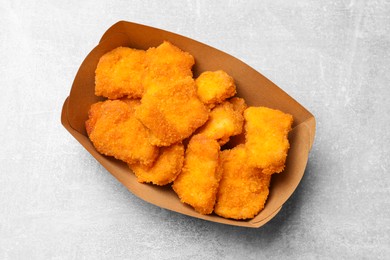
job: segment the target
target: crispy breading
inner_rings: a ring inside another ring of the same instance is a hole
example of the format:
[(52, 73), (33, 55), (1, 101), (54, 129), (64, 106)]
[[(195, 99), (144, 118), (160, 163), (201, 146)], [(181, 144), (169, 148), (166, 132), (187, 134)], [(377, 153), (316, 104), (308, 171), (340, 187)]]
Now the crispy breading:
[(164, 147), (160, 148), (159, 156), (158, 157), (152, 166), (148, 167), (139, 163), (129, 164), (129, 166), (135, 174), (139, 182), (152, 183), (158, 185), (165, 185), (174, 181), (177, 176), (181, 171), (183, 165), (184, 159), (184, 148), (183, 144), (175, 144), (168, 147)]
[(96, 150), (102, 154), (124, 161), (135, 174), (139, 182), (160, 185), (172, 183), (172, 187), (182, 202), (188, 204), (201, 214), (209, 214), (213, 212), (222, 217), (236, 219), (249, 219), (254, 217), (264, 208), (269, 192), (269, 187), (272, 174), (283, 171), (289, 147), (288, 134), (292, 127), (293, 117), (278, 110), (262, 107), (247, 107), (243, 98), (233, 97), (236, 93), (236, 86), (233, 78), (222, 70), (202, 72), (195, 81), (192, 70), (195, 60), (191, 54), (180, 49), (167, 40), (156, 47), (152, 47), (145, 51), (124, 47), (119, 47), (103, 55), (99, 60), (95, 73), (95, 94), (110, 99), (92, 105), (88, 113), (88, 119), (85, 123), (87, 133)]
[(197, 93), (202, 102), (203, 102), (211, 108), (218, 104), (222, 102), (226, 99), (235, 95), (236, 93), (236, 87), (233, 78), (224, 71), (220, 70), (216, 71), (208, 71), (204, 72), (196, 79)]
[(165, 41), (157, 47), (152, 47), (147, 50), (146, 54), (147, 72), (147, 76), (145, 80), (149, 78), (155, 79), (158, 78), (168, 78), (173, 79), (193, 76), (192, 69), (193, 64), (194, 65), (195, 61), (193, 56), (187, 52), (183, 51), (168, 41)]
[(226, 101), (220, 104), (213, 108), (210, 114), (208, 121), (199, 129), (198, 133), (214, 139), (218, 141), (221, 146), (228, 142), (230, 137), (240, 134), (242, 132), (244, 119), (243, 114), (242, 103), (243, 99), (235, 98), (234, 103), (235, 101), (236, 107), (230, 101)]
[(115, 99), (123, 97), (138, 98), (142, 97), (143, 91), (142, 79), (146, 68), (146, 52), (143, 50), (134, 49), (126, 47), (118, 47), (102, 56), (99, 61), (95, 73), (95, 95), (106, 97), (110, 99)]
[(172, 186), (182, 202), (191, 205), (197, 211), (202, 214), (208, 214), (212, 213), (214, 206), (218, 187), (220, 179), (219, 160), (220, 147), (217, 141), (202, 135), (194, 135), (191, 139), (187, 147), (183, 169), (174, 182)]
[(127, 163), (135, 163), (139, 162), (145, 165), (151, 165), (154, 161), (158, 154), (158, 148), (149, 143), (149, 138), (147, 129), (134, 117), (135, 111), (140, 104), (138, 100), (131, 101), (127, 100), (123, 101), (119, 100), (109, 100), (97, 103), (91, 106), (89, 113), (89, 118), (86, 122), (86, 127), (89, 137), (97, 151), (105, 155), (112, 156)]
[(144, 88), (148, 87), (148, 81), (158, 78), (167, 78), (171, 79), (175, 78), (192, 77), (192, 67), (195, 61), (192, 55), (181, 50), (169, 42), (165, 41), (157, 47), (150, 48), (146, 51), (127, 47), (119, 47), (103, 55), (99, 61), (95, 73), (95, 95), (102, 96), (112, 99), (117, 99), (122, 97), (141, 98), (144, 92)]
[(218, 215), (226, 218), (239, 219), (247, 219), (252, 218), (258, 214), (263, 209), (269, 193), (269, 188), (271, 176), (262, 173), (260, 169), (252, 167), (247, 164), (247, 151), (244, 145), (240, 145), (230, 150), (225, 150), (221, 152), (220, 161), (221, 159), (222, 176), (219, 187), (214, 212)]
[(104, 102), (98, 102), (93, 104), (92, 104), (88, 112), (88, 119), (85, 123), (86, 131), (88, 135), (89, 136), (90, 136), (95, 127), (97, 120), (100, 119), (100, 118), (102, 114), (102, 104), (103, 106)]
[(290, 146), (288, 138), (288, 134), (291, 129), (293, 119), (292, 115), (281, 112), (281, 111), (265, 107), (250, 107), (244, 110), (246, 138), (245, 145), (248, 150), (248, 163), (252, 166), (261, 168), (265, 174), (280, 173), (284, 168), (288, 150)]
[(228, 100), (228, 101), (233, 104), (233, 109), (241, 114), (243, 114), (246, 108), (248, 107), (244, 99), (242, 98), (236, 97), (234, 97)]
[(198, 98), (195, 91), (195, 85), (194, 81), (190, 76), (185, 78), (173, 80), (159, 80), (154, 84), (149, 86), (141, 101), (141, 106), (137, 109), (136, 116), (150, 131), (152, 144), (159, 146), (167, 146), (179, 142), (188, 137), (198, 128), (207, 121), (209, 112), (202, 102)]

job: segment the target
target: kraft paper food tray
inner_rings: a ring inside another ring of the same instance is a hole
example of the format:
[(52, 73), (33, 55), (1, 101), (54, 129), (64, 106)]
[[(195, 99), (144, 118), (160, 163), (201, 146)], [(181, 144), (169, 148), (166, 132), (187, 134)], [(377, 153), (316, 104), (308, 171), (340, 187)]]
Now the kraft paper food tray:
[[(258, 72), (241, 61), (221, 51), (186, 37), (159, 29), (124, 21), (120, 21), (107, 30), (102, 37), (98, 45), (90, 52), (81, 65), (73, 83), (71, 91), (63, 106), (61, 121), (64, 126), (103, 166), (135, 195), (154, 205), (190, 216), (214, 222), (255, 228), (263, 225), (273, 218), (280, 210), (282, 206), (291, 195), (297, 187), (304, 173), (310, 150), (314, 140), (315, 132), (315, 119), (312, 114), (277, 86)], [(119, 46), (124, 46), (141, 49), (158, 46), (166, 39), (183, 50), (192, 54), (195, 58), (194, 77), (198, 76), (202, 71), (223, 69), (234, 78), (237, 88), (237, 96), (244, 98), (249, 106), (265, 106), (281, 110), (294, 116), (293, 128), (289, 135), (290, 147), (285, 169), (283, 173), (273, 175), (271, 184), (269, 197), (264, 208), (254, 219), (243, 221), (222, 218), (216, 215), (202, 215), (193, 210), (193, 208), (180, 202), (178, 198), (169, 185), (162, 187), (149, 184), (138, 183), (136, 178), (125, 163), (110, 157), (99, 154), (95, 149), (87, 136), (84, 124), (88, 117), (88, 110), (92, 104), (102, 99), (94, 95), (94, 74), (99, 58), (105, 53)]]

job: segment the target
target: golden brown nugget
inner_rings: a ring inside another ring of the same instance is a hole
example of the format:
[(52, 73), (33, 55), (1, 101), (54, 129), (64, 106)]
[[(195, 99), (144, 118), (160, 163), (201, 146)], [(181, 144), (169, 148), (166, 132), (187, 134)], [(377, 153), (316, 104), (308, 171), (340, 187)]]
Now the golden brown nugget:
[(147, 129), (135, 118), (134, 113), (140, 102), (135, 100), (131, 101), (111, 100), (97, 103), (91, 106), (89, 113), (89, 118), (86, 122), (86, 128), (90, 139), (98, 152), (108, 156), (112, 156), (127, 163), (135, 163), (139, 162), (145, 165), (151, 165), (154, 161), (158, 154), (158, 148), (149, 143), (149, 138)]
[(184, 166), (180, 175), (177, 177), (172, 186), (182, 202), (190, 205), (198, 212), (202, 214), (208, 214), (212, 213), (214, 206), (218, 187), (220, 179), (219, 160), (220, 147), (217, 141), (201, 135), (196, 135), (191, 138), (186, 151)]
[(169, 80), (156, 82), (159, 84), (150, 85), (144, 95), (141, 101), (141, 106), (137, 109), (136, 116), (150, 131), (151, 139), (152, 144), (159, 146), (168, 146), (172, 144), (177, 143), (190, 136), (193, 132), (207, 121), (209, 112), (205, 106), (198, 98), (195, 91), (195, 85), (194, 81), (190, 76), (182, 79), (170, 81)]
[(250, 107), (244, 110), (246, 138), (245, 145), (248, 150), (248, 163), (254, 167), (261, 168), (265, 174), (271, 174), (283, 171), (289, 147), (288, 133), (291, 129), (293, 119), (292, 115), (284, 113), (278, 110), (264, 107)]
[(143, 50), (134, 49), (126, 47), (119, 47), (101, 56), (95, 72), (95, 95), (106, 97), (110, 99), (115, 99), (123, 97), (136, 98), (142, 97), (143, 91), (142, 79), (146, 68), (146, 52)]
[(228, 100), (231, 104), (232, 103), (234, 110), (240, 113), (241, 114), (243, 114), (246, 108), (248, 107), (244, 99), (242, 98), (236, 97), (234, 97)]
[(146, 62), (148, 67), (147, 72), (147, 78), (169, 78), (174, 79), (188, 77), (193, 77), (192, 68), (193, 64), (194, 66), (195, 61), (193, 56), (187, 52), (183, 51), (168, 41), (165, 41), (157, 47), (153, 47), (148, 49), (146, 53)]
[(269, 192), (269, 188), (271, 175), (262, 174), (261, 169), (252, 167), (247, 164), (247, 151), (244, 145), (240, 145), (230, 150), (225, 150), (221, 152), (220, 161), (221, 159), (222, 176), (217, 195), (217, 199), (214, 211), (217, 215), (227, 218), (238, 219), (249, 219), (255, 216), (264, 208)]
[(85, 123), (86, 131), (88, 135), (89, 136), (90, 136), (95, 127), (97, 121), (101, 118), (102, 112), (102, 105), (105, 103), (103, 102), (99, 102), (92, 104), (88, 112), (88, 119)]
[(148, 167), (139, 163), (133, 164), (129, 164), (129, 166), (135, 174), (137, 176), (137, 180), (142, 183), (152, 183), (158, 185), (165, 185), (174, 181), (177, 176), (181, 171), (183, 165), (184, 159), (184, 148), (183, 144), (175, 144), (168, 147), (164, 147), (160, 148), (160, 152), (158, 157), (152, 166)]
[[(242, 132), (244, 119), (242, 111), (240, 107), (241, 104), (237, 104), (236, 108), (239, 110), (235, 110), (235, 106), (230, 101), (226, 101), (214, 107), (210, 113), (208, 121), (199, 129), (198, 133), (204, 135), (213, 139), (217, 140), (221, 146), (228, 142), (230, 137), (240, 134)], [(239, 100), (235, 100), (234, 102), (239, 103)]]
[(217, 104), (222, 102), (226, 99), (235, 95), (236, 93), (236, 87), (233, 78), (223, 71), (219, 70), (217, 71), (208, 71), (204, 72), (196, 79), (197, 93), (202, 102), (203, 102), (211, 108)]

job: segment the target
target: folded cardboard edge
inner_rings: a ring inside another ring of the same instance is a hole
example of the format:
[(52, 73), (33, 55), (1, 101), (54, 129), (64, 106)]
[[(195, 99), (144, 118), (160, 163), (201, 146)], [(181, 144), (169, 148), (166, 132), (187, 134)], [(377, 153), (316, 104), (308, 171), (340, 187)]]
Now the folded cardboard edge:
[[(102, 37), (99, 45), (95, 47), (96, 48), (104, 41), (110, 42), (110, 44), (114, 46), (118, 44), (111, 43), (111, 37), (118, 34), (130, 36), (129, 28), (135, 28), (133, 26), (139, 26), (144, 28), (148, 28), (148, 30), (156, 30), (160, 33), (167, 33), (172, 36), (185, 38), (217, 51), (221, 54), (229, 56), (240, 62), (252, 73), (259, 73), (246, 64), (234, 57), (212, 47), (188, 38), (184, 36), (179, 35), (159, 29), (147, 26), (121, 21), (110, 27)], [(277, 209), (273, 212), (267, 213), (268, 215), (259, 219), (255, 219), (250, 221), (238, 221), (232, 220), (228, 223), (226, 223), (226, 219), (222, 222), (215, 219), (210, 220), (207, 216), (195, 216), (162, 206), (155, 203), (149, 199), (145, 199), (144, 197), (137, 194), (138, 188), (133, 186), (130, 189), (127, 185), (134, 185), (133, 183), (129, 183), (128, 180), (124, 180), (127, 184), (126, 187), (133, 193), (139, 197), (155, 205), (174, 211), (194, 217), (230, 225), (252, 227), (260, 227), (269, 221), (281, 208)], [(306, 113), (305, 121), (300, 123), (301, 126), (306, 126), (309, 133), (308, 152), (310, 151), (314, 140), (315, 130), (315, 121), (314, 116), (291, 97), (268, 79), (263, 76), (267, 82), (265, 83), (272, 87), (276, 87), (279, 92), (283, 92), (285, 94), (300, 106), (301, 111), (298, 113)], [(113, 174), (109, 168), (111, 167), (106, 161), (102, 164), (101, 157), (94, 155), (94, 151), (91, 147), (87, 148), (83, 143), (85, 143), (85, 133), (80, 133), (78, 129), (85, 129), (81, 126), (72, 126), (72, 120), (66, 112), (66, 124), (72, 129), (69, 129), (64, 125), (71, 134), (111, 173), (116, 178), (122, 183), (124, 182), (117, 177), (118, 173)], [(88, 55), (79, 69), (80, 71), (84, 66), (84, 62), (91, 62), (88, 57), (94, 52), (95, 48)], [(300, 178), (294, 187), (294, 191), (299, 183)], [(283, 203), (292, 195), (292, 193), (285, 199)], [(79, 103), (76, 108), (79, 109)], [(305, 166), (307, 162), (307, 158), (306, 157)], [(70, 98), (72, 95), (72, 90), (71, 92)], [(304, 173), (302, 173), (302, 177)]]
[[(139, 33), (140, 28), (144, 31), (154, 35), (158, 35), (162, 36), (162, 40), (167, 40), (172, 39), (175, 43), (183, 39), (191, 45), (191, 48), (198, 49), (206, 48), (212, 51), (215, 56), (214, 60), (222, 59), (222, 57), (228, 57), (229, 61), (233, 61), (234, 64), (244, 68), (249, 73), (245, 76), (256, 74), (261, 77), (262, 77), (265, 83), (262, 87), (272, 88), (274, 92), (276, 92), (282, 96), (286, 96), (290, 99), (290, 103), (295, 103), (294, 107), (298, 107), (299, 111), (297, 113), (307, 115), (304, 121), (307, 119), (314, 118), (314, 115), (282, 89), (262, 74), (241, 60), (225, 52), (199, 41), (179, 34), (154, 27), (122, 20), (109, 27), (100, 39), (98, 46), (104, 42), (112, 39), (119, 34), (126, 35), (130, 40), (134, 34)], [(240, 77), (235, 77), (232, 72), (227, 69), (229, 68), (224, 68), (224, 70), (231, 74), (236, 81), (238, 81)], [(199, 60), (197, 60), (193, 69), (195, 73)], [(281, 107), (276, 109), (283, 111), (288, 112), (285, 108)], [(215, 68), (209, 68), (209, 70), (218, 69), (222, 69), (219, 66)], [(272, 107), (272, 104), (263, 104), (266, 106)], [(314, 136), (311, 143), (314, 141)], [(152, 44), (147, 46), (153, 46)], [(187, 50), (191, 53), (191, 51)]]
[[(258, 220), (252, 219), (253, 220), (244, 221), (230, 220), (232, 219), (216, 218), (210, 219), (208, 215), (202, 215), (196, 216), (189, 214), (184, 213), (173, 209), (158, 205), (160, 207), (176, 212), (187, 215), (193, 217), (214, 222), (236, 226), (241, 226), (245, 227), (258, 228), (262, 226), (268, 222), (281, 210), (282, 206), (278, 208), (263, 218)], [(67, 109), (69, 97), (64, 101), (61, 117), (61, 122), (63, 125), (74, 138), (98, 161), (102, 164), (105, 169), (109, 172), (119, 181), (124, 184), (124, 179), (117, 174), (113, 174), (111, 167), (105, 163), (101, 162), (98, 157), (95, 153), (96, 152), (91, 145), (91, 147), (88, 147), (83, 144), (83, 140), (86, 136), (79, 132), (70, 125), (68, 120)], [(135, 195), (144, 200), (155, 205), (159, 204), (149, 199), (145, 199), (141, 194), (138, 194), (139, 190), (135, 187), (129, 187), (126, 185), (123, 185), (131, 192)], [(297, 187), (301, 179), (299, 179), (296, 185)], [(291, 194), (283, 201), (287, 201)], [(310, 151), (310, 146), (306, 148)], [(305, 164), (306, 166), (307, 160), (306, 158)], [(303, 177), (303, 173), (301, 177)], [(295, 186), (294, 192), (296, 188)]]
[[(242, 61), (229, 54), (202, 43), (184, 36), (156, 28), (124, 21), (120, 21), (110, 27), (103, 35), (99, 43), (86, 57), (80, 67), (73, 83), (70, 95), (70, 106), (78, 111), (82, 110), (86, 110), (84, 106), (88, 105), (92, 102), (83, 102), (83, 104), (74, 104), (73, 97), (78, 95), (83, 96), (83, 100), (90, 100), (90, 96), (94, 96), (94, 93), (89, 96), (85, 89), (79, 89), (74, 87), (76, 82), (82, 86), (88, 86), (94, 84), (93, 78), (79, 76), (86, 74), (85, 70), (93, 64), (95, 68), (98, 60), (96, 56), (104, 55), (101, 48), (101, 44), (107, 44), (113, 48), (121, 45), (126, 46), (126, 44), (131, 37), (130, 33), (137, 30), (139, 35), (140, 28), (147, 30), (150, 32), (157, 32), (169, 38), (182, 38), (190, 41), (192, 46), (197, 45), (197, 48), (206, 48), (212, 50), (219, 58), (223, 57), (229, 57), (230, 60), (239, 67), (243, 67), (247, 71), (246, 78), (250, 75), (250, 78), (256, 78), (261, 77), (263, 81), (262, 86), (268, 92), (271, 88), (274, 93), (272, 98), (278, 98), (279, 96), (288, 97), (291, 106), (294, 102), (295, 113), (300, 114), (298, 122), (294, 120), (294, 124), (299, 124), (303, 121), (308, 120), (308, 124), (315, 127), (315, 121), (313, 115), (293, 98), (271, 81), (260, 73)], [(84, 130), (83, 125), (80, 125), (80, 118), (77, 118), (77, 113), (70, 113), (69, 118), (69, 123), (74, 129), (78, 129), (79, 132)], [(274, 107), (283, 111), (288, 112), (288, 107)], [(311, 145), (314, 140), (314, 132), (311, 136)], [(263, 104), (266, 106), (273, 107), (273, 105), (271, 100), (271, 104)], [(123, 37), (118, 37), (118, 35), (123, 35)], [(240, 79), (235, 77), (237, 81)]]
[[(83, 139), (85, 136), (72, 127), (69, 123), (67, 113), (67, 108), (69, 97), (64, 101), (61, 116), (61, 122), (64, 127), (84, 148), (114, 177), (120, 182), (124, 184), (123, 180), (118, 174), (114, 174), (111, 172), (112, 170), (106, 163), (102, 163), (99, 159), (95, 154), (93, 148), (92, 150), (87, 147), (83, 144)], [(196, 216), (187, 214), (168, 208), (161, 206), (159, 206), (168, 210), (189, 216), (208, 221), (235, 226), (247, 227), (254, 228), (258, 228), (262, 226), (272, 219), (276, 214), (280, 211), (281, 207), (266, 217), (256, 222), (246, 221), (239, 221), (227, 219), (220, 219), (222, 220), (214, 219), (210, 220), (208, 215), (202, 215)], [(138, 193), (138, 189), (131, 189), (126, 185), (124, 185), (128, 190), (138, 197), (152, 204), (157, 206), (157, 204), (153, 201), (147, 200), (142, 196)]]

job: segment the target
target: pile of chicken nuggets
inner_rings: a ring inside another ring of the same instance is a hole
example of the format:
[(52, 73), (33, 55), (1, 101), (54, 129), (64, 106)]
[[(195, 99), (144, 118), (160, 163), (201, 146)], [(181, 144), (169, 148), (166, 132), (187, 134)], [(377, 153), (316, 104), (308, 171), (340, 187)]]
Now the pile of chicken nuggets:
[[(143, 50), (126, 47), (119, 47), (103, 55), (99, 60), (95, 73), (95, 94), (108, 99), (92, 105), (88, 113), (88, 119), (85, 124), (88, 136), (98, 152), (107, 156), (112, 156), (125, 162), (141, 183), (151, 183), (157, 185), (170, 185), (183, 203), (190, 205), (200, 214), (209, 214), (214, 213), (222, 217), (234, 219), (249, 219), (254, 217), (263, 209), (269, 193), (271, 175), (284, 170), (289, 145), (288, 134), (292, 127), (293, 117), (278, 110), (265, 107), (257, 107), (247, 106), (244, 99), (236, 97), (236, 86), (233, 78), (224, 71), (206, 71), (194, 78), (192, 70), (195, 60), (191, 54), (183, 51), (167, 40), (158, 46)], [(226, 146), (233, 136), (242, 136), (242, 142), (234, 146)]]

